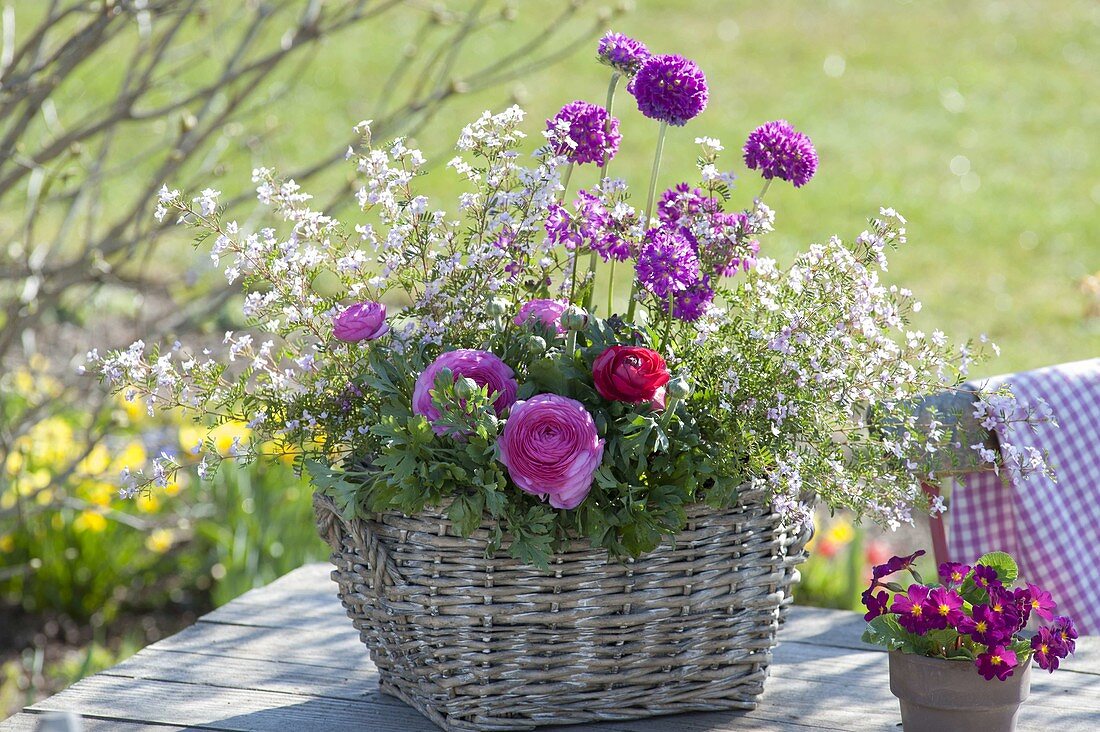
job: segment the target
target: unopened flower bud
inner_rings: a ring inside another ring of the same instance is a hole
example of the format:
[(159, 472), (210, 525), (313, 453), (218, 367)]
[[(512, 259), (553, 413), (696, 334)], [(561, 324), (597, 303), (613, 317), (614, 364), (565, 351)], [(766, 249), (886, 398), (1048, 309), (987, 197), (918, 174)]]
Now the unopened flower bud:
[(692, 390), (691, 385), (686, 378), (679, 376), (667, 383), (666, 392), (670, 398), (683, 399), (690, 395)]
[(489, 303), (488, 308), (489, 315), (498, 316), (510, 312), (512, 308), (510, 303), (505, 299), (497, 297), (492, 299)]
[(538, 355), (544, 353), (547, 347), (546, 341), (542, 336), (532, 335), (526, 340), (525, 347), (528, 353), (532, 355)]
[(455, 381), (454, 388), (454, 392), (457, 397), (464, 400), (472, 398), (479, 390), (479, 386), (474, 380), (468, 377), (462, 377)]
[(561, 326), (567, 330), (578, 331), (582, 330), (586, 327), (588, 320), (588, 315), (584, 310), (576, 306), (570, 306), (561, 316), (560, 320)]

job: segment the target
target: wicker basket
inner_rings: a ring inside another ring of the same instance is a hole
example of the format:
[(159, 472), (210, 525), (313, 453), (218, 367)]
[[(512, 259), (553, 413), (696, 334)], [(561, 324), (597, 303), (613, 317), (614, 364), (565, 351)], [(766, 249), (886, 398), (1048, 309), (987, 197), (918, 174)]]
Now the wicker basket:
[(719, 513), (702, 505), (690, 507), (688, 525), (676, 540), (637, 560), (617, 563), (579, 539), (556, 559), (547, 574), (505, 557), (485, 558), (485, 527), (470, 538), (458, 538), (444, 514), (426, 512), (411, 518), (397, 513), (381, 514), (371, 521), (344, 521), (328, 498), (315, 494), (319, 531), (330, 546), (339, 596), (380, 672), (380, 691), (406, 701), (446, 731), (521, 730), (543, 725), (629, 719), (691, 711), (753, 708), (762, 690), (776, 635), (808, 536), (786, 533), (760, 493), (745, 492), (738, 507)]

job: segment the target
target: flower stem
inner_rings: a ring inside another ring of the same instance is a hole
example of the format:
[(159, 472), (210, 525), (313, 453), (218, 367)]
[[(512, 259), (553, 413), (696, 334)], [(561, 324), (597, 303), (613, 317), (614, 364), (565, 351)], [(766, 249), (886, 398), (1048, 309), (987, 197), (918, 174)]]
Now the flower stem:
[[(618, 83), (621, 77), (620, 73), (616, 72), (612, 74), (607, 91), (606, 109), (608, 117), (605, 126), (605, 133), (610, 134), (612, 122), (612, 114), (615, 95)], [(611, 157), (610, 154), (604, 158), (600, 173), (600, 185), (602, 186), (604, 180), (607, 176), (607, 172)]]
[(667, 348), (669, 344), (675, 303), (675, 292), (670, 286), (668, 297), (668, 310), (664, 333), (660, 350), (663, 353), (667, 352)]
[[(656, 149), (651, 174), (651, 179), (648, 192), (647, 203), (643, 227), (648, 230), (652, 213), (657, 181), (667, 128), (667, 122), (662, 121), (660, 125)], [(633, 322), (636, 306), (636, 292), (637, 282), (636, 277), (632, 284), (627, 314), (627, 320)]]
[(610, 262), (607, 301), (607, 316), (610, 317), (613, 313), (613, 305), (615, 285), (615, 271), (617, 260), (612, 258)]
[(770, 185), (771, 185), (772, 179), (768, 178), (770, 179), (766, 179), (763, 187), (760, 193), (757, 197), (758, 200), (762, 200), (769, 189)]
[[(605, 133), (610, 134), (612, 125), (612, 115), (615, 95), (618, 83), (621, 76), (618, 72), (613, 72), (608, 87), (606, 104), (607, 118), (605, 125)], [(592, 309), (595, 292), (595, 273), (597, 266), (597, 253), (592, 251), (589, 263), (589, 279), (591, 286), (587, 292), (585, 303), (585, 309)], [(607, 172), (612, 155), (605, 155), (600, 171), (599, 184), (603, 192), (603, 183), (607, 176)], [(610, 301), (607, 316), (611, 315)], [(613, 288), (613, 284), (609, 283), (609, 288)]]
[(561, 203), (564, 203), (572, 173), (574, 168), (574, 163), (570, 162), (567, 166), (562, 181)]

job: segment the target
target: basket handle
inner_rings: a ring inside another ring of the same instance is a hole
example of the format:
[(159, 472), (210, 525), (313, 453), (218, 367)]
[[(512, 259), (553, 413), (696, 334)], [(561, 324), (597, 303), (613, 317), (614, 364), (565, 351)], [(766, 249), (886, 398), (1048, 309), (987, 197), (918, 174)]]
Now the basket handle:
[(375, 586), (396, 586), (408, 583), (371, 527), (370, 522), (353, 519), (349, 522), (342, 517), (333, 500), (319, 492), (313, 494), (313, 504), (317, 520), (318, 531), (323, 540), (329, 545), (335, 555), (341, 555), (345, 550), (344, 535), (349, 536), (362, 552), (367, 563), (373, 570)]

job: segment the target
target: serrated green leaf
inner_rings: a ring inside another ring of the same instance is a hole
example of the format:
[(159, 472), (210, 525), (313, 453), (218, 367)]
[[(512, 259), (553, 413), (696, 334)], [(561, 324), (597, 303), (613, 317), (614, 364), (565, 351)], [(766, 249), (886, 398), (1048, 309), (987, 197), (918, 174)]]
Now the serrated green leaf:
[(987, 553), (978, 559), (977, 564), (992, 567), (997, 573), (999, 579), (1006, 587), (1011, 585), (1018, 577), (1018, 566), (1014, 559), (1008, 553), (1000, 551), (996, 551)]

